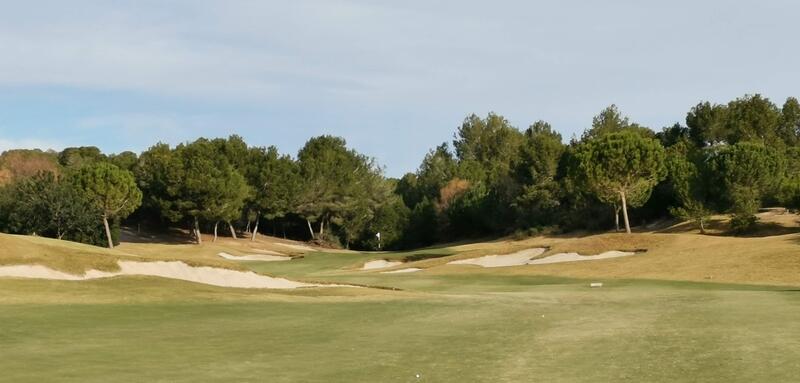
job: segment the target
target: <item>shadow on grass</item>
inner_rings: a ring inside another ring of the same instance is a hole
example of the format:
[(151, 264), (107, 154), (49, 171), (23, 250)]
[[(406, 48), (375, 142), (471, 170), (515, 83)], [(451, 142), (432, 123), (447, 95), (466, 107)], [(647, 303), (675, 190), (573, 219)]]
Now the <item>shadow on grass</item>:
[(428, 259), (432, 259), (450, 256), (453, 253), (417, 253), (406, 256), (401, 259), (403, 263), (419, 261)]
[[(706, 233), (703, 235), (726, 237), (759, 238), (791, 234), (800, 232), (800, 227), (792, 227), (786, 226), (773, 222), (759, 222), (751, 232), (738, 234), (731, 231), (728, 220), (719, 219), (715, 219), (706, 223)], [(660, 233), (684, 233), (698, 230), (697, 225), (691, 222), (685, 222), (660, 231)]]
[(195, 243), (186, 232), (175, 229), (170, 229), (161, 233), (157, 233), (142, 231), (138, 231), (136, 228), (124, 227), (120, 231), (120, 242), (137, 243), (142, 243), (149, 244), (153, 243), (164, 244), (191, 244)]

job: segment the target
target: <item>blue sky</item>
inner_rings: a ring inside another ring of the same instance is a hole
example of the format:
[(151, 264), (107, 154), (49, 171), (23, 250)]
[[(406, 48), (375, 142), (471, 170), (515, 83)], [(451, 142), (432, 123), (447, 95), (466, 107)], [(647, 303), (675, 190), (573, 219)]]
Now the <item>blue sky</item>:
[(294, 154), (311, 135), (332, 134), (344, 137), (355, 148), (378, 159), (391, 177), (414, 170), (430, 147), (452, 139), (453, 132), (468, 113), (500, 112), (521, 130), (539, 118), (548, 121), (567, 138), (583, 131), (602, 108), (615, 102), (631, 119), (655, 129), (683, 120), (687, 110), (701, 100), (724, 102), (747, 93), (761, 93), (780, 104), (789, 96), (800, 96), (800, 54), (796, 17), (800, 12), (800, 3), (793, 1), (550, 1), (195, 1), (75, 1), (0, 1), (0, 150), (16, 147), (60, 148), (79, 145), (96, 145), (108, 152), (141, 151), (159, 140), (173, 144), (203, 136), (242, 135), (252, 145), (275, 145), (283, 152)]

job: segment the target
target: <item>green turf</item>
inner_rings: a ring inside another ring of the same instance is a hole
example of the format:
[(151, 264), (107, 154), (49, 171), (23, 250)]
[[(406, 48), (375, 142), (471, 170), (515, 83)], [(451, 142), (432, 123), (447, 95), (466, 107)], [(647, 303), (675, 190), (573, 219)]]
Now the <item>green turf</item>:
[(800, 292), (777, 288), (650, 281), (607, 281), (603, 289), (589, 289), (586, 281), (541, 277), (508, 277), (486, 274), (381, 276), (355, 272), (331, 277), (403, 287), (403, 292), (382, 291), (373, 295), (339, 296), (314, 290), (281, 293), (217, 288), (153, 278), (124, 278), (87, 282), (50, 282), (0, 279), (0, 380), (18, 382), (66, 381), (71, 382), (187, 382), (210, 381), (329, 382), (606, 382), (712, 382), (795, 381), (800, 367)]
[(323, 276), (339, 274), (346, 272), (358, 271), (366, 261), (385, 259), (398, 261), (407, 259), (420, 260), (435, 258), (453, 254), (453, 252), (445, 249), (428, 249), (419, 251), (405, 252), (367, 253), (330, 253), (318, 252), (306, 254), (303, 258), (287, 262), (241, 262), (245, 266), (257, 271), (280, 276), (299, 278), (305, 278), (311, 276)]

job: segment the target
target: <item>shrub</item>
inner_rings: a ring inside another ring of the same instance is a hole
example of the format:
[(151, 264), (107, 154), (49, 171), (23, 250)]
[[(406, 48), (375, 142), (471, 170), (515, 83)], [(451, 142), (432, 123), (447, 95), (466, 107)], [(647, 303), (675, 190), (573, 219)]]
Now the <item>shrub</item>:
[(745, 234), (750, 232), (754, 229), (758, 219), (755, 215), (751, 214), (742, 213), (733, 215), (730, 222), (731, 231), (735, 234)]

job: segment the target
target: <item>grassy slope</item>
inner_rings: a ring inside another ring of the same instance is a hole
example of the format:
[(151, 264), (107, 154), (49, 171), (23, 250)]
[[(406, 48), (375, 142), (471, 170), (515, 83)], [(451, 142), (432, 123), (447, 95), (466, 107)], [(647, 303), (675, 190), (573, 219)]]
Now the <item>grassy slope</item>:
[(131, 258), (129, 254), (118, 251), (110, 250), (88, 245), (65, 241), (59, 241), (47, 238), (4, 234), (0, 233), (0, 265), (33, 264), (40, 264), (58, 270), (75, 274), (82, 274), (85, 270), (94, 269), (109, 271), (114, 271), (118, 270), (117, 260)]
[[(241, 267), (294, 278), (352, 282), (397, 287), (404, 291), (341, 288), (274, 291), (220, 288), (157, 278), (129, 277), (83, 282), (45, 281), (0, 278), (0, 370), (8, 381), (188, 381), (348, 382), (353, 381), (414, 382), (418, 372), (424, 381), (588, 381), (716, 382), (793, 381), (800, 366), (800, 327), (795, 323), (800, 311), (800, 293), (789, 288), (718, 283), (723, 282), (800, 285), (800, 237), (793, 235), (747, 239), (686, 234), (604, 235), (579, 237), (552, 237), (455, 245), (406, 253), (308, 253), (305, 258), (284, 262), (228, 262), (215, 255), (221, 251), (243, 255), (257, 248), (280, 251), (268, 237), (254, 242), (221, 240), (216, 244), (125, 244), (115, 251), (37, 238), (0, 235), (0, 263), (40, 263), (66, 271), (108, 267), (116, 258), (181, 259), (196, 263)], [(591, 262), (491, 269), (443, 264), (452, 259), (511, 252), (535, 246), (550, 246), (548, 253), (575, 251), (585, 254), (622, 249), (649, 249), (644, 255)], [(428, 254), (453, 256), (410, 263), (430, 269), (415, 274), (389, 275), (358, 270), (364, 262), (374, 259), (395, 259)], [(668, 282), (635, 278), (703, 280), (711, 274), (715, 283)], [(606, 282), (603, 289), (589, 289), (583, 277)]]
[[(418, 267), (426, 269), (422, 274), (533, 275), (548, 275), (581, 278), (631, 278), (781, 285), (800, 285), (800, 233), (756, 238), (743, 238), (685, 233), (637, 233), (632, 235), (608, 234), (572, 237), (568, 236), (537, 237), (519, 241), (503, 240), (429, 248), (411, 252), (368, 253), (348, 252), (306, 252), (277, 245), (278, 240), (262, 236), (255, 241), (220, 238), (217, 243), (206, 242), (203, 246), (178, 243), (166, 244), (126, 243), (113, 250), (42, 238), (0, 234), (0, 264), (42, 264), (59, 270), (80, 273), (88, 269), (115, 270), (117, 259), (162, 260), (181, 260), (190, 264), (240, 269), (249, 268), (266, 274), (296, 278), (339, 281), (347, 280), (378, 285), (383, 281), (393, 281), (390, 276), (380, 275), (379, 271), (363, 272), (359, 269), (366, 261), (378, 259), (400, 260), (405, 258), (423, 259), (393, 268)], [(630, 257), (580, 263), (523, 266), (488, 270), (473, 266), (446, 265), (448, 261), (490, 254), (504, 254), (539, 246), (550, 248), (543, 256), (563, 252), (576, 252), (588, 255), (611, 250), (628, 250), (647, 249), (646, 253)], [(269, 250), (306, 258), (285, 262), (234, 262), (218, 257), (220, 251), (238, 255), (255, 253), (259, 250)]]
[(279, 251), (288, 256), (303, 254), (298, 251), (275, 245), (276, 240), (261, 237), (256, 241), (240, 240), (236, 241), (221, 237), (217, 243), (208, 242), (201, 246), (176, 241), (172, 243), (142, 243), (126, 242), (112, 250), (83, 244), (40, 237), (4, 234), (0, 232), (0, 265), (35, 264), (43, 265), (61, 271), (79, 274), (91, 269), (110, 271), (118, 270), (117, 261), (121, 259), (140, 261), (182, 261), (191, 265), (243, 269), (238, 263), (226, 260), (218, 256), (221, 251), (235, 255), (258, 254), (257, 249)]
[[(581, 237), (538, 237), (520, 241), (497, 241), (423, 250), (432, 253), (453, 253), (450, 257), (436, 258), (413, 262), (391, 268), (420, 267), (427, 270), (414, 274), (414, 279), (424, 275), (484, 275), (488, 276), (509, 275), (527, 276), (543, 275), (580, 278), (609, 279), (630, 278), (796, 286), (800, 285), (800, 235), (795, 234), (758, 238), (743, 238), (689, 234), (638, 233), (633, 235), (617, 234), (606, 234)], [(341, 254), (308, 254), (304, 260), (278, 263), (248, 263), (247, 267), (267, 274), (291, 277), (313, 276), (331, 280), (378, 285), (383, 281), (403, 280), (411, 275), (383, 275), (379, 271), (359, 271), (360, 266), (370, 259), (401, 259), (409, 253), (377, 254), (363, 253)], [(630, 257), (584, 262), (486, 269), (468, 265), (447, 265), (448, 261), (490, 254), (504, 254), (539, 246), (550, 248), (542, 257), (561, 252), (574, 252), (589, 255), (611, 250), (629, 250), (646, 249), (646, 252)]]

